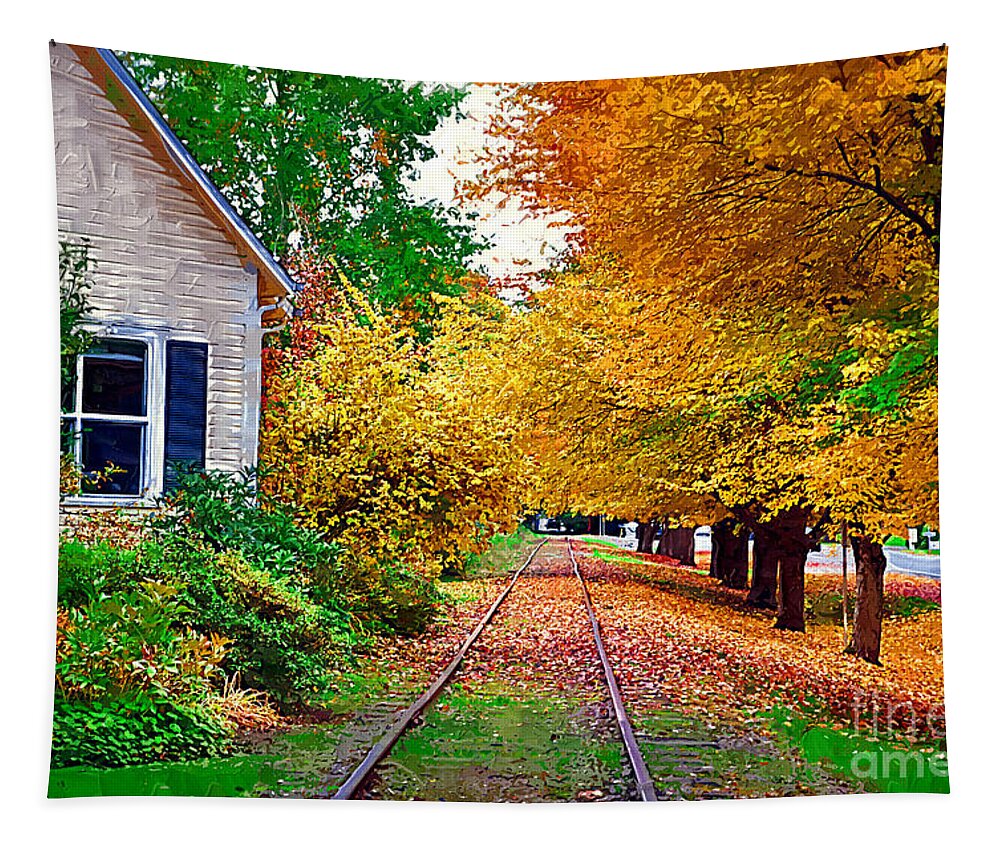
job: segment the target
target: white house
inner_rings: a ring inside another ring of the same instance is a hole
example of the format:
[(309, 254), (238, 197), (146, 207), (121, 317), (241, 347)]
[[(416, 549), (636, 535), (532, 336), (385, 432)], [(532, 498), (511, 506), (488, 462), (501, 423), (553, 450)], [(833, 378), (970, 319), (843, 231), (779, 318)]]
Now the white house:
[(260, 397), (260, 360), (263, 333), (284, 320), (294, 284), (203, 172), (116, 57), (107, 50), (52, 43), (50, 47), (53, 101), (59, 237), (72, 242), (88, 241), (94, 265), (93, 285), (88, 297), (88, 327), (99, 339), (93, 350), (78, 359), (75, 387), (63, 407), (63, 423), (75, 436), (72, 449), (84, 471), (103, 470), (109, 462), (122, 471), (65, 501), (65, 505), (147, 505), (172, 484), (172, 462), (201, 464), (208, 469), (234, 471), (256, 463)]

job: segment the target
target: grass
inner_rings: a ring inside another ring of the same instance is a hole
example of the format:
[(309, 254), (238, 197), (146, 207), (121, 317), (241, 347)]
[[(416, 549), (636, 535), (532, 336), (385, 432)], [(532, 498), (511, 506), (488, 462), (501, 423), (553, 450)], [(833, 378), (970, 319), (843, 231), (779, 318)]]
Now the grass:
[(490, 547), (485, 553), (468, 555), (465, 567), (465, 576), (456, 579), (487, 578), (503, 575), (520, 566), (534, 547), (547, 536), (537, 534), (520, 524), (513, 533), (495, 535), (490, 540)]
[(818, 723), (803, 712), (778, 706), (767, 713), (770, 729), (784, 741), (794, 746), (806, 760), (819, 764), (841, 776), (862, 783), (867, 791), (922, 793), (948, 793), (950, 787), (946, 771), (946, 759), (942, 755), (945, 745), (944, 738), (936, 741), (911, 742), (900, 736), (871, 735), (848, 729), (839, 729)]
[[(842, 618), (842, 595), (836, 592), (822, 591), (815, 592), (807, 590), (805, 604), (806, 616), (808, 623), (823, 624), (833, 624), (840, 623)], [(911, 617), (926, 611), (940, 610), (940, 603), (915, 596), (899, 596), (887, 594), (884, 599), (884, 613), (886, 617), (903, 618)], [(851, 618), (855, 603), (855, 595), (848, 593), (848, 613)]]
[(822, 766), (798, 758), (789, 745), (782, 747), (749, 728), (736, 731), (720, 729), (710, 721), (669, 711), (646, 712), (635, 721), (644, 758), (660, 794), (670, 799), (739, 798), (797, 794), (820, 794), (847, 791), (843, 783)]
[(627, 790), (622, 775), (622, 748), (614, 735), (595, 733), (586, 706), (572, 700), (483, 690), (469, 691), (452, 686), (427, 714), (425, 720), (398, 743), (380, 774), (377, 796), (397, 800), (531, 801), (572, 800), (582, 794), (624, 798)]
[(229, 797), (247, 795), (259, 782), (276, 783), (277, 777), (271, 776), (264, 755), (245, 755), (191, 762), (146, 765), (109, 769), (78, 767), (51, 770), (49, 776), (48, 798), (57, 798), (119, 796), (162, 796)]
[(907, 548), (912, 555), (940, 555), (940, 550), (932, 550), (928, 547), (924, 548), (909, 549), (909, 544), (908, 540), (900, 536), (892, 535), (884, 542), (884, 546), (893, 547), (898, 547)]
[(319, 785), (329, 768), (330, 754), (340, 736), (340, 724), (330, 724), (276, 734), (265, 753), (243, 753), (230, 756), (192, 761), (102, 769), (85, 766), (50, 770), (48, 798), (126, 796), (247, 797), (296, 788), (312, 788)]
[(594, 549), (591, 555), (592, 557), (606, 562), (638, 564), (642, 565), (646, 563), (643, 559), (630, 556), (620, 555), (610, 552)]
[[(608, 547), (617, 547), (622, 549), (626, 549), (626, 547), (611, 543), (607, 539), (593, 536), (583, 535), (585, 536), (579, 536), (578, 540), (584, 543)], [(619, 539), (623, 541), (626, 539)]]

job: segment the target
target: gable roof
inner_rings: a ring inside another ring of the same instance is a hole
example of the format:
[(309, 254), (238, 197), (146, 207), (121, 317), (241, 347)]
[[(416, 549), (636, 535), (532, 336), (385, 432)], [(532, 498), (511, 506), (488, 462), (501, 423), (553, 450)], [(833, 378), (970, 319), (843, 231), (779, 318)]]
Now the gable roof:
[[(195, 160), (135, 80), (111, 50), (69, 45), (100, 86), (108, 93), (118, 109), (129, 106), (127, 120), (141, 122), (153, 131), (153, 138), (160, 143), (172, 163), (189, 178), (198, 194), (213, 217), (244, 251), (258, 271), (258, 300), (262, 306), (273, 305), (294, 293), (297, 287), (288, 274), (245, 223)], [(279, 321), (285, 312), (278, 307), (264, 318)], [(126, 103), (115, 94), (125, 95)], [(112, 92), (111, 85), (118, 91)]]

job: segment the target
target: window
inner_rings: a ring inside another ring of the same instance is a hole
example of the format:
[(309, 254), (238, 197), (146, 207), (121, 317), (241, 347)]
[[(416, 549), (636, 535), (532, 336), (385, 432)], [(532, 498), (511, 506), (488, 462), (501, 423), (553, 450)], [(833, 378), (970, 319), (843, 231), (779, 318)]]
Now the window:
[(141, 496), (148, 479), (146, 459), (149, 436), (148, 396), (149, 388), (148, 349), (145, 343), (120, 340), (103, 340), (79, 358), (74, 383), (63, 391), (63, 420), (64, 448), (72, 454), (83, 473), (82, 493), (116, 496)]

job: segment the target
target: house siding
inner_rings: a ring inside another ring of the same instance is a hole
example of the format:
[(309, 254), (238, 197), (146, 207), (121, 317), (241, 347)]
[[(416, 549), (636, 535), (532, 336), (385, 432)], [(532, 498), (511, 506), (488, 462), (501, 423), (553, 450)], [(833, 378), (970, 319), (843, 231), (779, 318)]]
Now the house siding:
[(133, 330), (156, 332), (166, 336), (209, 343), (207, 468), (232, 471), (256, 462), (261, 335), (257, 299), (257, 270), (246, 264), (228, 235), (207, 212), (192, 184), (157, 143), (152, 129), (135, 120), (130, 125), (70, 46), (54, 45), (51, 50), (59, 238), (90, 241), (94, 284), (89, 296), (89, 316), (99, 328), (124, 335)]

